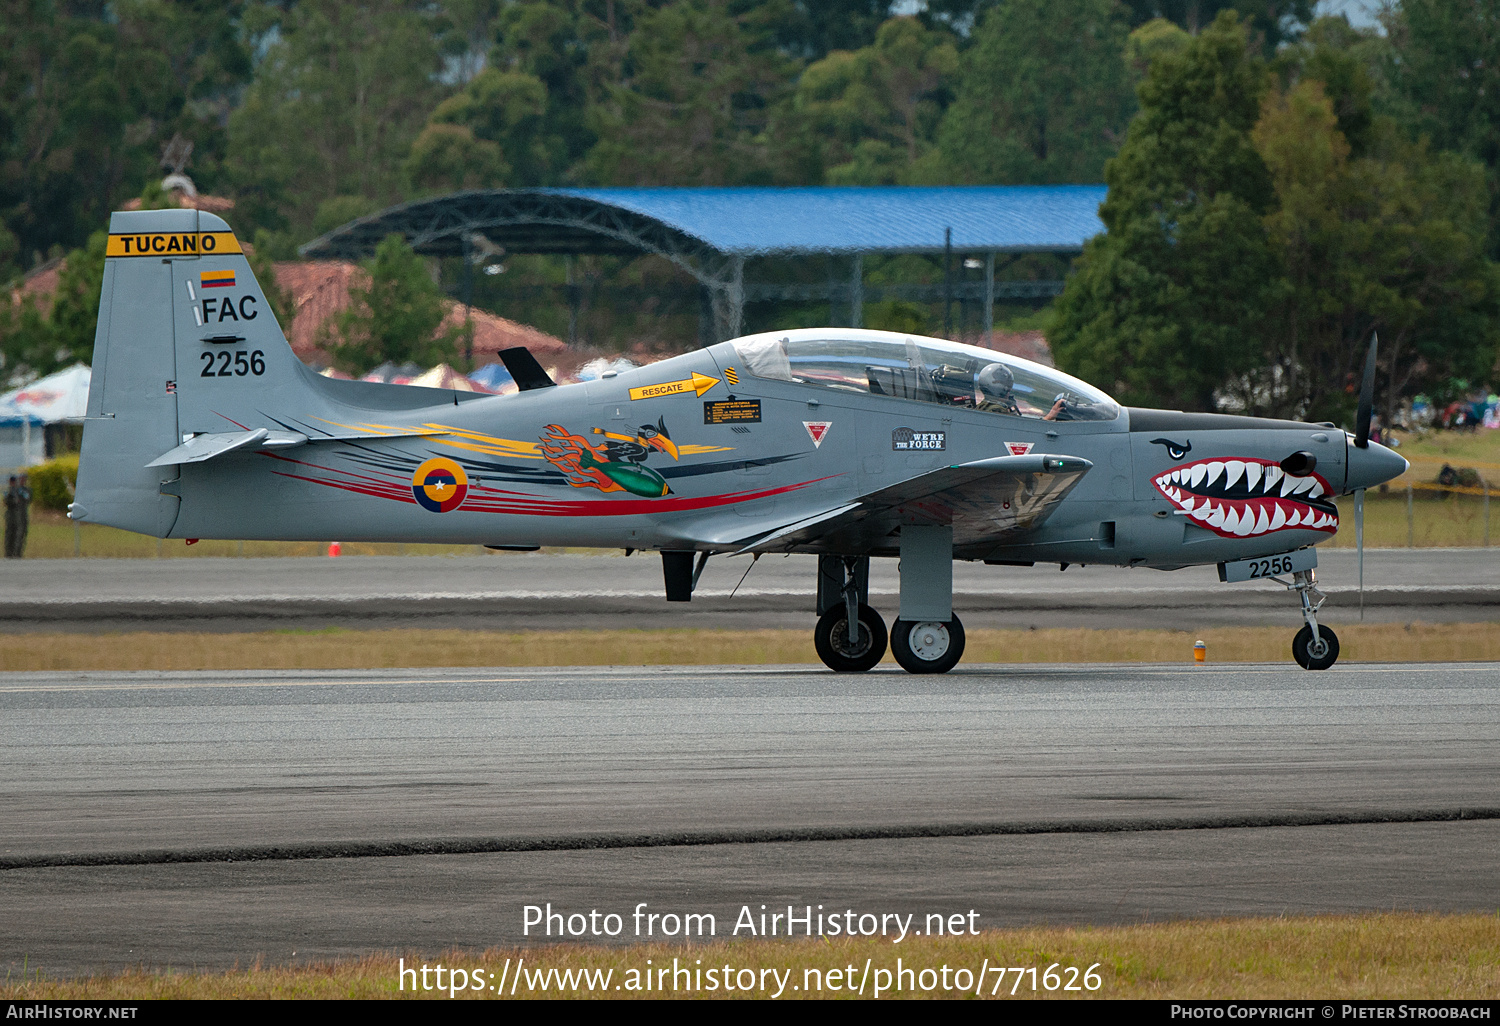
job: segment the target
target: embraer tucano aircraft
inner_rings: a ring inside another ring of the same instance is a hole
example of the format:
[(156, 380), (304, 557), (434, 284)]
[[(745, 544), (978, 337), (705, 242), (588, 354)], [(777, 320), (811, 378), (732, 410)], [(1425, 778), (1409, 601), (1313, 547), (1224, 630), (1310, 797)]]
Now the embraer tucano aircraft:
[(525, 349), (502, 354), (521, 391), (497, 396), (323, 378), (294, 357), (228, 225), (208, 212), (166, 209), (112, 215), (92, 381), (73, 518), (162, 537), (470, 543), (511, 550), (563, 544), (661, 552), (667, 601), (687, 601), (710, 554), (818, 553), (816, 647), (825, 664), (838, 671), (867, 671), (885, 654), (887, 626), (867, 602), (870, 557), (900, 557), (900, 609), (888, 637), (895, 659), (910, 672), (947, 672), (962, 656), (965, 634), (952, 608), (952, 560), (979, 560), (1002, 567), (1044, 562), (1176, 568), (1215, 563), (1226, 582), (1273, 576), (1299, 594), (1305, 624), (1292, 645), (1301, 666), (1325, 669), (1337, 658), (1337, 638), (1316, 620), (1315, 547), (1339, 526), (1334, 500), (1402, 474), (1405, 460), (1368, 439), (1374, 364), (1372, 345), (1355, 435), (1328, 425), (1120, 407), (1101, 391), (1058, 371), (982, 348), (876, 331), (830, 328), (756, 334), (584, 384), (556, 386)]

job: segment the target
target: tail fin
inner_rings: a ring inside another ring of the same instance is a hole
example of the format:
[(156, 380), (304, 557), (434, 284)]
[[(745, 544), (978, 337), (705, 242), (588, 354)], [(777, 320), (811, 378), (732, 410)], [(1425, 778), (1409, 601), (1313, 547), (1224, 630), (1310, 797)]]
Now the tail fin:
[(221, 218), (198, 210), (114, 212), (110, 224), (88, 409), (73, 518), (163, 537), (171, 535), (182, 505), (181, 468), (193, 459), (178, 454), (193, 436), (282, 430), (289, 415), (313, 424), (334, 423), (369, 410), (413, 410), (458, 401), (449, 391), (326, 380), (303, 365), (290, 348), (233, 232)]

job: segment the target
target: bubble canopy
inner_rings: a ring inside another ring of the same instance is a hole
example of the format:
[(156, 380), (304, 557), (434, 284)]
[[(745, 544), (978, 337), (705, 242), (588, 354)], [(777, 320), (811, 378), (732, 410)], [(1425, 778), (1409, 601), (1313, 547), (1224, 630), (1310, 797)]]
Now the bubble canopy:
[(960, 343), (881, 332), (836, 329), (816, 332), (770, 333), (738, 339), (732, 343), (745, 370), (756, 377), (816, 385), (832, 389), (1043, 420), (1103, 421), (1116, 419), (1121, 409), (1108, 395), (1072, 376), (1020, 358)]

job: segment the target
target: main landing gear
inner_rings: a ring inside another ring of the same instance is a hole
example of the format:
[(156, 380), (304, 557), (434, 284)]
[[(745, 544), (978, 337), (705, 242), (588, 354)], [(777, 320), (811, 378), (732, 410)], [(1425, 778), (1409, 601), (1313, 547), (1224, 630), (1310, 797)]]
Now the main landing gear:
[(948, 622), (928, 621), (914, 622), (899, 618), (893, 622), (891, 629), (891, 648), (893, 656), (903, 668), (912, 673), (943, 673), (953, 668), (961, 659), (965, 645), (964, 629), (957, 615), (953, 614)]
[[(959, 662), (965, 649), (965, 634), (959, 618), (952, 612), (952, 533), (950, 527), (904, 526), (901, 530), (901, 614), (892, 624), (888, 643), (895, 660), (910, 673), (945, 673)], [(823, 662), (836, 672), (863, 672), (875, 666), (885, 654), (888, 639), (884, 622), (868, 603), (869, 557), (819, 556), (818, 601), (819, 620), (814, 634), (815, 647)]]
[(814, 634), (815, 649), (825, 665), (837, 672), (863, 672), (875, 666), (885, 654), (887, 646), (887, 630), (882, 618), (868, 604), (869, 557), (848, 557), (821, 555), (819, 561), (817, 608), (820, 615)]
[[(1316, 570), (1295, 571), (1292, 583), (1286, 587), (1299, 593), (1305, 624), (1295, 636), (1292, 643), (1293, 657), (1299, 665), (1308, 670), (1323, 670), (1333, 666), (1339, 654), (1339, 642), (1334, 630), (1317, 622), (1316, 613), (1327, 597), (1316, 587)], [(1315, 593), (1318, 597), (1315, 603), (1312, 598)]]
[[(830, 609), (821, 616), (815, 628), (814, 638), (815, 648), (821, 660), (829, 667), (837, 672), (863, 672), (875, 666), (885, 654), (887, 646), (887, 629), (879, 614), (866, 604), (857, 605), (857, 615), (852, 621), (844, 605)], [(856, 630), (850, 631), (850, 622), (856, 623)]]

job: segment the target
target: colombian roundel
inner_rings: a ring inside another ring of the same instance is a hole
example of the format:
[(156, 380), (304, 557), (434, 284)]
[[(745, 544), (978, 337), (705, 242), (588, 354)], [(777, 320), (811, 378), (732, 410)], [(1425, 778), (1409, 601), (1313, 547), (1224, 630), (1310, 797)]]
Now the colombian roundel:
[(416, 471), (412, 480), (412, 490), (417, 503), (431, 512), (444, 513), (458, 508), (467, 496), (468, 488), (467, 475), (461, 466), (449, 459), (439, 457), (425, 461)]

